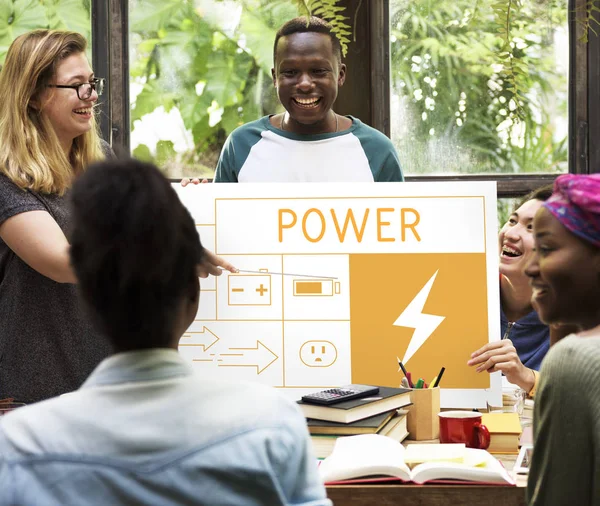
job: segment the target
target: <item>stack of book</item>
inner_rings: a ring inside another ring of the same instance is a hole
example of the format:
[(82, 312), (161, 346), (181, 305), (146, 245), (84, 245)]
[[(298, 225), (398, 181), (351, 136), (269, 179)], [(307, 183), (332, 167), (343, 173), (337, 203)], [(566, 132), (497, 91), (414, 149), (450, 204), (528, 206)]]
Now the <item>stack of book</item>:
[(375, 396), (350, 400), (327, 406), (298, 402), (306, 418), (315, 454), (319, 458), (324, 458), (331, 454), (336, 441), (340, 437), (364, 434), (377, 434), (389, 437), (398, 441), (405, 439), (408, 434), (406, 426), (406, 419), (407, 411), (402, 409), (410, 404), (410, 390), (402, 388), (379, 387), (379, 393)]
[(486, 426), (490, 433), (490, 445), (488, 449), (489, 453), (512, 454), (519, 454), (519, 446), (522, 429), (518, 413), (513, 412), (511, 413), (484, 413), (482, 416), (482, 424)]

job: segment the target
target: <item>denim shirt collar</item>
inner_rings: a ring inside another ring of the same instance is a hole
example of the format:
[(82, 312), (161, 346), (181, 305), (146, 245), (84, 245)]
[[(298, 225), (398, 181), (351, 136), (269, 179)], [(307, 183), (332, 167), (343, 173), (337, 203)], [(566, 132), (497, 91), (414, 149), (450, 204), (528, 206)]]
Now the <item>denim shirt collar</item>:
[(112, 355), (101, 362), (83, 384), (81, 388), (132, 382), (151, 381), (192, 374), (192, 368), (182, 359), (177, 350), (168, 348), (153, 348), (155, 349), (123, 352)]

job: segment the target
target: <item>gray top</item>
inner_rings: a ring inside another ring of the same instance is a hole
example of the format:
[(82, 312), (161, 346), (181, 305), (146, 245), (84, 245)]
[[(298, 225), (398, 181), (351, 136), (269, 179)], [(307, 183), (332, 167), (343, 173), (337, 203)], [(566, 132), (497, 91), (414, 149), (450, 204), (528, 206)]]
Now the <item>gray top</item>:
[(528, 481), (528, 497), (530, 506), (542, 505), (547, 506), (572, 505), (583, 506), (600, 504), (600, 336), (588, 337), (568, 336), (552, 347), (544, 360), (540, 374), (540, 384), (535, 398), (534, 419), (535, 446)]
[[(0, 398), (11, 397), (23, 402), (31, 403), (77, 389), (97, 365), (112, 352), (109, 342), (93, 330), (80, 306), (75, 285), (58, 283), (40, 274), (25, 263), (0, 238)], [(4, 175), (0, 175), (0, 224), (16, 214), (37, 210), (48, 211), (67, 236), (70, 214), (67, 195), (62, 197), (50, 194), (43, 195), (20, 189)]]

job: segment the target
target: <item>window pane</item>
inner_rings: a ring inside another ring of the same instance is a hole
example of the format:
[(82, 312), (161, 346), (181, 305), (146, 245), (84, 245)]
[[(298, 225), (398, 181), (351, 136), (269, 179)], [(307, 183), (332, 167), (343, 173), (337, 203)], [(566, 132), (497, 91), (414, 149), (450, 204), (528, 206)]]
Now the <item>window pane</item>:
[(9, 46), (15, 38), (22, 34), (35, 29), (64, 29), (78, 32), (85, 36), (89, 43), (91, 29), (90, 0), (55, 0), (51, 2), (44, 0), (30, 0), (26, 2), (21, 0), (17, 2), (7, 1), (0, 1), (0, 66), (4, 63)]
[(297, 8), (290, 2), (255, 0), (198, 0), (194, 2), (183, 0), (129, 0), (130, 46), (131, 146), (134, 157), (156, 161), (169, 177), (196, 176), (212, 177), (221, 148), (228, 134), (238, 126), (280, 109), (271, 79), (273, 42), (276, 31), (285, 21), (298, 15)]
[[(398, 150), (406, 174), (549, 173), (566, 172), (568, 163), (568, 43), (567, 4), (566, 0), (539, 0), (535, 2), (522, 2), (521, 8), (510, 10), (510, 17), (495, 12), (491, 7), (500, 4), (510, 5), (510, 1), (490, 2), (466, 0), (390, 0), (391, 33), (392, 139)], [(509, 37), (511, 58), (502, 59), (499, 53), (505, 41), (499, 29), (510, 21)], [(513, 79), (521, 96), (522, 107), (515, 107)]]

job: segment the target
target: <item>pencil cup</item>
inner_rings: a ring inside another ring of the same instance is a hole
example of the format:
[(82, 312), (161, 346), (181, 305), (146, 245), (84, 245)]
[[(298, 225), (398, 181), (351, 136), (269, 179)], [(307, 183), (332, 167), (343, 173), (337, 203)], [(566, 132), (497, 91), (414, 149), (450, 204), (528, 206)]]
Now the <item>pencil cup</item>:
[(415, 440), (426, 440), (437, 439), (439, 436), (439, 422), (438, 415), (440, 411), (440, 387), (435, 388), (413, 389), (410, 396), (412, 404), (409, 408), (407, 419), (407, 429), (409, 433), (408, 439)]

